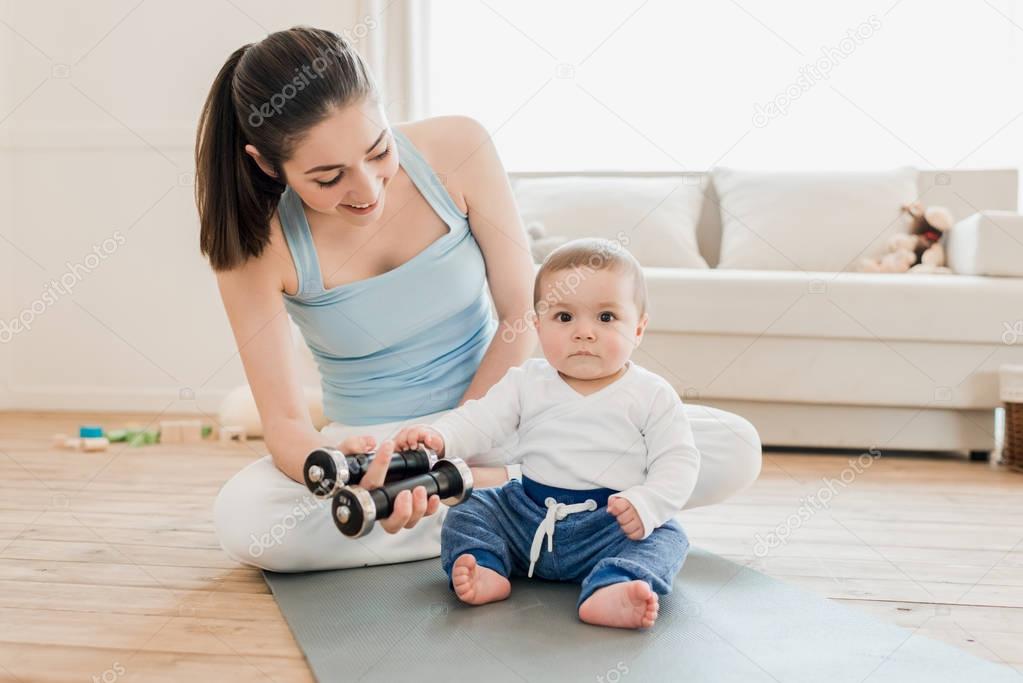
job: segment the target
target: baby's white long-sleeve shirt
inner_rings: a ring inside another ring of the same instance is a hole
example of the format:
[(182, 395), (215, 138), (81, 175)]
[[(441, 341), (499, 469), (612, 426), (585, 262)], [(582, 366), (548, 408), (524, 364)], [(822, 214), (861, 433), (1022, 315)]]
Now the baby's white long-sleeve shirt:
[(612, 488), (633, 505), (643, 522), (644, 538), (679, 512), (692, 493), (697, 479), (700, 458), (680, 397), (666, 380), (629, 360), (626, 372), (615, 382), (585, 397), (572, 388), (545, 359), (532, 358), (513, 368), (480, 399), (471, 400), (434, 421), (430, 426), (440, 433), (445, 443), (445, 456), (468, 460), (505, 442), (517, 431), (518, 440), (506, 449), (508, 463), (521, 463), (523, 475), (546, 485), (570, 489)]

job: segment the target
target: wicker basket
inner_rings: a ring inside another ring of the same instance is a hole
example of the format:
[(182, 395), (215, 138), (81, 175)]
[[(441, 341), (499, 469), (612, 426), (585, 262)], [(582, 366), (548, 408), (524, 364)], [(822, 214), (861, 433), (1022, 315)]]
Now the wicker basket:
[(1005, 437), (1002, 458), (1002, 463), (1007, 467), (1016, 471), (1023, 472), (1023, 403), (1015, 403), (1005, 402)]
[(1023, 366), (1015, 365), (1000, 367), (1000, 395), (1005, 407), (1005, 433), (1002, 452), (1001, 463), (1008, 468), (1023, 473)]

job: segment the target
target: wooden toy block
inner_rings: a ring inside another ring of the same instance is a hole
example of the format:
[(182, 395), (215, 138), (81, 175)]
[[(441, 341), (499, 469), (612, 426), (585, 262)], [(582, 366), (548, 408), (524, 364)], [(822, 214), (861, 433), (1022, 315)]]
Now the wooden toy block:
[(53, 437), (53, 446), (70, 450), (78, 450), (91, 452), (108, 450), (110, 442), (106, 437), (69, 437), (64, 434), (55, 434)]
[(181, 441), (184, 443), (199, 443), (202, 439), (202, 425), (200, 420), (180, 420), (179, 425), (181, 432)]
[(244, 427), (232, 425), (233, 426), (221, 426), (219, 433), (219, 437), (220, 443), (229, 443), (232, 441), (246, 442), (247, 436)]
[(183, 433), (180, 425), (180, 421), (174, 420), (165, 420), (160, 422), (160, 442), (164, 444), (169, 443), (181, 443), (183, 440)]
[(107, 450), (109, 443), (108, 439), (104, 437), (90, 437), (81, 439), (81, 449), (88, 452), (103, 451)]
[(72, 450), (80, 450), (82, 438), (76, 437), (68, 437), (62, 434), (56, 434), (54, 437), (53, 445), (57, 447)]

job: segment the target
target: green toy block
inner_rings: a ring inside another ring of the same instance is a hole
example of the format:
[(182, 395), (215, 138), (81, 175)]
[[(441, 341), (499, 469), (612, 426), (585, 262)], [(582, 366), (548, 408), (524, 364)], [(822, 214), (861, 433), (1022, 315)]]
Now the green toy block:
[(130, 430), (118, 429), (109, 431), (106, 435), (108, 440), (112, 443), (129, 441), (131, 434)]

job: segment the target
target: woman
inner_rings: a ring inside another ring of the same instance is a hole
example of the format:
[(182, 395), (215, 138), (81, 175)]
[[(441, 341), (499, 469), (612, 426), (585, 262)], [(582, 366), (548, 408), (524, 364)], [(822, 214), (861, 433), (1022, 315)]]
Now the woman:
[[(431, 421), (465, 401), (480, 397), (509, 370), (532, 355), (536, 340), (531, 325), (514, 324), (531, 312), (534, 268), (506, 175), (487, 131), (468, 117), (441, 117), (392, 126), (386, 121), (376, 87), (361, 58), (338, 34), (297, 26), (236, 50), (218, 73), (202, 112), (196, 146), (197, 200), (201, 223), (201, 250), (211, 263), (262, 422), (270, 455), (249, 465), (227, 482), (216, 499), (215, 524), (222, 547), (235, 560), (276, 571), (304, 571), (396, 562), (437, 556), (443, 508), (421, 488), (397, 497), (393, 516), (380, 524), (385, 530), (354, 541), (341, 536), (331, 521), (328, 503), (314, 499), (300, 482), (305, 455), (325, 443), (349, 453), (376, 450), (377, 456), (362, 485), (380, 486), (393, 445), (389, 438), (405, 425)], [(761, 455), (757, 432), (741, 417), (709, 408), (686, 406), (703, 463), (689, 508), (719, 501), (746, 487), (759, 474)], [(320, 368), (326, 417), (334, 421), (319, 433), (313, 428), (298, 381), (288, 315), (298, 324)], [(472, 462), (477, 486), (501, 485), (512, 468), (484, 466), (501, 458), (502, 445)], [(497, 328), (524, 332), (497, 335)]]

